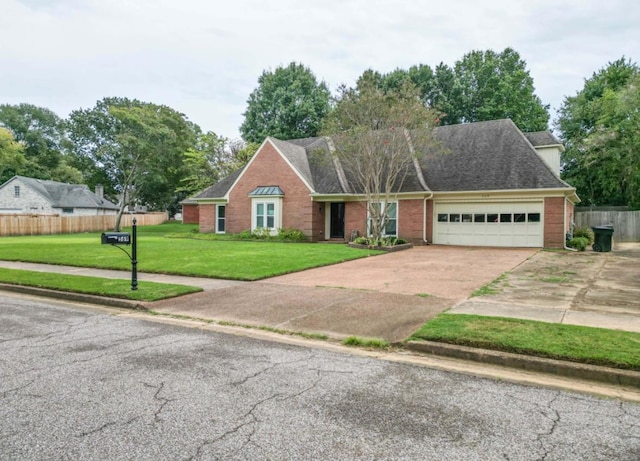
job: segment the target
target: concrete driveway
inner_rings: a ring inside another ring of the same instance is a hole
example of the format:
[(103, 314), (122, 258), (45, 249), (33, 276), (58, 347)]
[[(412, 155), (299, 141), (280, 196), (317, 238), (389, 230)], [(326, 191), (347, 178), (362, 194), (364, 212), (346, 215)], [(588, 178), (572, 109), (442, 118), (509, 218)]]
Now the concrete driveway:
[(420, 246), (411, 249), (309, 270), (267, 279), (264, 283), (301, 286), (346, 288), (408, 295), (433, 296), (450, 300), (454, 302), (465, 299), (480, 286), (490, 282), (503, 273), (512, 269), (536, 253), (537, 249), (527, 249), (438, 246)]
[(537, 252), (530, 249), (513, 249), (442, 247), (428, 246), (382, 255), (273, 278), (258, 282), (230, 286), (191, 295), (174, 300), (155, 302), (151, 308), (157, 311), (288, 330), (326, 334), (339, 339), (351, 335), (382, 338), (391, 341), (404, 340), (435, 315), (465, 299), (476, 289), (517, 266)]
[(640, 243), (617, 243), (612, 252), (600, 253), (589, 251), (572, 253), (541, 251), (509, 273), (498, 286), (500, 294), (472, 298), (457, 305), (449, 312), (529, 319), (550, 322), (589, 326), (640, 332)]
[(512, 269), (536, 253), (538, 249), (519, 249), (439, 246), (420, 246), (412, 249), (343, 263), (267, 279), (264, 283), (270, 283), (301, 286), (334, 287), (410, 295), (424, 295), (447, 299), (455, 302), (468, 298), (471, 293), (481, 286), (492, 281), (503, 273)]

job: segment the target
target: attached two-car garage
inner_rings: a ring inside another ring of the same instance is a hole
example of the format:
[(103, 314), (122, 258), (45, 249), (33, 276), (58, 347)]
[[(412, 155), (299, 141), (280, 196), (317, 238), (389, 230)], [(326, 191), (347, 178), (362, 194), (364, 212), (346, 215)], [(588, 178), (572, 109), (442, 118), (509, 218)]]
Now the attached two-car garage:
[(516, 201), (512, 202), (475, 203), (463, 202), (434, 202), (433, 233), (433, 243), (450, 245), (488, 246), (511, 247), (543, 247), (544, 231), (544, 206), (543, 201)]

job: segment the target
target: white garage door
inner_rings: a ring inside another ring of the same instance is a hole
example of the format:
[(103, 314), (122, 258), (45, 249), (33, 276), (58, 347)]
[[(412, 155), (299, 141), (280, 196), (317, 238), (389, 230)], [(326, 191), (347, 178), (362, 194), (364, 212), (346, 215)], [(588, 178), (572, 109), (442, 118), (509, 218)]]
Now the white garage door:
[(434, 203), (434, 236), (433, 240), (435, 244), (483, 246), (518, 247), (543, 247), (543, 202), (497, 202), (493, 203)]

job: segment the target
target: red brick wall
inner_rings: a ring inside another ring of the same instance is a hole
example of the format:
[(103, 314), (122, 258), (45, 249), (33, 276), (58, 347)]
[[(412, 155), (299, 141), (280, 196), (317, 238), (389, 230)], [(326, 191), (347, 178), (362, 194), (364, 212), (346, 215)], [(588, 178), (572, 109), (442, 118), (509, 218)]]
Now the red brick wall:
[(182, 222), (186, 224), (195, 224), (199, 223), (199, 214), (198, 205), (194, 204), (183, 204), (182, 207)]
[(345, 202), (345, 238), (349, 239), (353, 230), (357, 230), (360, 236), (366, 235), (366, 223), (367, 211), (365, 202)]
[(571, 230), (571, 223), (575, 221), (575, 210), (574, 212), (575, 205), (571, 202), (567, 200), (566, 205), (566, 211), (565, 232), (567, 232)]
[[(399, 237), (406, 239), (415, 244), (423, 244), (423, 199), (417, 199), (415, 200), (398, 200), (398, 223)], [(366, 235), (366, 222), (367, 212), (365, 202), (346, 202), (345, 215), (345, 230), (347, 239), (350, 237), (353, 230), (358, 230), (360, 236)], [(430, 204), (432, 209), (432, 201), (427, 201), (428, 211)]]
[(312, 220), (311, 227), (312, 231), (310, 237), (311, 241), (318, 241), (326, 239), (325, 232), (325, 213), (330, 213), (330, 206), (328, 206), (323, 202), (313, 202), (311, 206), (312, 206)]
[(258, 186), (279, 186), (284, 193), (282, 208), (282, 227), (294, 228), (301, 230), (310, 238), (316, 238), (324, 227), (324, 220), (320, 229), (314, 229), (314, 225), (321, 220), (319, 206), (311, 202), (310, 191), (298, 176), (290, 167), (270, 143), (266, 143), (258, 153), (249, 167), (231, 192), (226, 210), (227, 220), (227, 232), (232, 233), (242, 232), (251, 228), (251, 200), (248, 194)]
[(565, 225), (564, 220), (565, 212), (564, 207), (565, 197), (546, 197), (544, 203), (544, 248), (560, 248), (564, 247), (565, 239)]
[(215, 232), (216, 212), (216, 204), (201, 204), (199, 207), (199, 231), (202, 233), (210, 233)]
[(408, 240), (416, 245), (422, 244), (423, 240), (423, 221), (424, 216), (423, 205), (424, 201), (420, 199), (414, 200), (398, 200), (398, 237)]

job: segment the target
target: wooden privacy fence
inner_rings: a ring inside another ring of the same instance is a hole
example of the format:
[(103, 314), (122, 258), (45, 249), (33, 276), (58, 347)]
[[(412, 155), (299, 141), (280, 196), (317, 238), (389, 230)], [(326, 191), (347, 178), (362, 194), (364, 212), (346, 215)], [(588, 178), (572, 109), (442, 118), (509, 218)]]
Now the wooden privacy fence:
[[(0, 215), (0, 236), (40, 235), (47, 234), (64, 234), (113, 230), (116, 223), (116, 215), (78, 216), (36, 215)], [(131, 226), (134, 216), (139, 226), (160, 224), (168, 220), (168, 216), (166, 212), (158, 213), (132, 214), (123, 214), (121, 221), (121, 227)]]
[(612, 225), (614, 229), (613, 237), (615, 241), (624, 242), (633, 242), (640, 241), (640, 210), (636, 211), (598, 211), (580, 210), (576, 207), (575, 214), (575, 223), (577, 227), (588, 227), (604, 225)]

